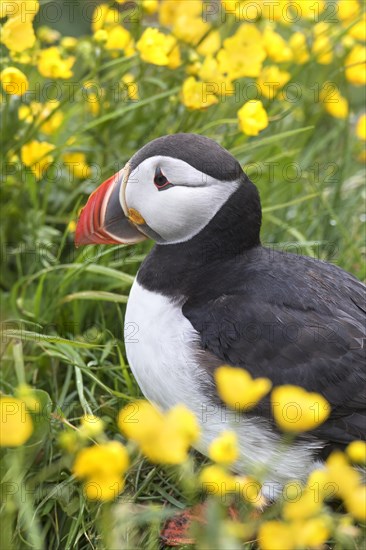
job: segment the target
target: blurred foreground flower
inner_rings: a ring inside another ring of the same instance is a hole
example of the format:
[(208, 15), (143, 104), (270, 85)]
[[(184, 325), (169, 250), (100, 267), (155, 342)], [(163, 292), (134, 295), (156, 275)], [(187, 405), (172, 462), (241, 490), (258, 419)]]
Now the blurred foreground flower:
[[(325, 83), (322, 88), (323, 91), (321, 92), (320, 97), (321, 101), (324, 103), (325, 109), (328, 113), (336, 118), (344, 119), (348, 116), (349, 110), (348, 102), (346, 98), (342, 96), (338, 89), (334, 89), (331, 83)], [(330, 94), (328, 90), (333, 90)]]
[(269, 379), (265, 378), (261, 378), (253, 379), (249, 373), (245, 369), (231, 367), (224, 365), (216, 369), (215, 376), (215, 380), (217, 385), (217, 389), (220, 397), (226, 404), (233, 408), (238, 408), (242, 410), (247, 410), (255, 406), (270, 390), (272, 385)]
[(91, 500), (96, 500), (107, 501), (115, 499), (124, 487), (124, 480), (122, 477), (127, 470), (129, 465), (129, 458), (126, 448), (120, 443), (116, 441), (111, 441), (98, 445), (94, 445), (81, 450), (77, 456), (73, 466), (73, 472), (76, 477), (85, 480), (84, 485), (84, 490), (87, 496)]
[(364, 141), (366, 141), (366, 114), (362, 114), (357, 123), (356, 129), (356, 133), (359, 138)]
[(194, 414), (182, 405), (178, 405), (163, 414), (147, 401), (141, 400), (128, 405), (121, 410), (118, 419), (118, 426), (124, 435), (137, 443), (143, 454), (153, 462), (164, 464), (180, 464), (186, 460), (188, 451), (191, 445), (198, 439), (200, 431)]
[(15, 67), (7, 67), (1, 71), (0, 76), (1, 83), (3, 88), (5, 92), (11, 95), (23, 95), (28, 89), (29, 85), (28, 80), (25, 74), (21, 71)]
[(359, 44), (356, 44), (347, 57), (345, 62), (346, 68), (345, 74), (348, 81), (357, 86), (363, 86), (366, 82), (366, 47)]
[(290, 385), (283, 385), (273, 389), (271, 397), (273, 414), (277, 424), (282, 430), (296, 433), (311, 430), (322, 424), (328, 417), (330, 413), (330, 406), (326, 399), (320, 394), (308, 392), (301, 387)]
[(239, 124), (240, 128), (246, 135), (253, 136), (257, 136), (261, 130), (265, 129), (268, 126), (269, 122), (267, 113), (263, 106), (262, 102), (258, 100), (250, 100), (244, 104), (238, 112)]
[(236, 433), (231, 431), (224, 431), (210, 444), (209, 451), (209, 457), (214, 461), (221, 464), (231, 464), (236, 461), (239, 455), (239, 448)]
[(0, 447), (16, 447), (25, 443), (31, 435), (33, 431), (33, 424), (25, 400), (12, 397), (2, 396), (4, 397), (0, 397)]

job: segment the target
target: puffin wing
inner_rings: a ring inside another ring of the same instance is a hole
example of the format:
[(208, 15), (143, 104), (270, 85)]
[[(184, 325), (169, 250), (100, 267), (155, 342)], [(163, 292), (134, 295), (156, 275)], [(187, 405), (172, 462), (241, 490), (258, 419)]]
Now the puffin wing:
[[(366, 313), (350, 299), (346, 312), (340, 309), (318, 307), (305, 308), (297, 301), (287, 300), (292, 306), (271, 302), (266, 295), (260, 299), (258, 295), (250, 297), (247, 292), (243, 294), (223, 295), (207, 301), (192, 298), (183, 305), (182, 311), (200, 336), (201, 346), (208, 354), (208, 359), (201, 362), (212, 378), (215, 369), (221, 362), (244, 368), (254, 377), (268, 377), (274, 385), (293, 384), (323, 395), (331, 405), (332, 411), (328, 421), (312, 433), (316, 436), (334, 443), (346, 444), (355, 439), (365, 439), (366, 415), (366, 395), (365, 328)], [(270, 402), (267, 396), (252, 413), (271, 417)]]

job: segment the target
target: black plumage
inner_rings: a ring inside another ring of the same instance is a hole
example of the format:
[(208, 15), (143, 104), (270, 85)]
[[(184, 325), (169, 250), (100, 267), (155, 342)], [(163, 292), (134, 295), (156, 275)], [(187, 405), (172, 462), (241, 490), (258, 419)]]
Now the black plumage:
[[(329, 419), (309, 435), (325, 441), (325, 454), (335, 447), (343, 447), (354, 439), (365, 439), (366, 415), (365, 323), (366, 319), (365, 286), (353, 276), (334, 265), (307, 257), (275, 251), (260, 245), (261, 206), (257, 189), (241, 170), (241, 184), (210, 222), (200, 233), (188, 241), (176, 244), (156, 245), (143, 264), (138, 274), (138, 282), (147, 289), (161, 293), (172, 298), (182, 296), (182, 312), (200, 335), (200, 348), (206, 351), (206, 358), (200, 362), (212, 379), (216, 367), (223, 363), (245, 368), (255, 377), (264, 376), (270, 378), (274, 385), (293, 384), (324, 395), (332, 409)], [(258, 405), (251, 414), (271, 417), (268, 397)], [(155, 154), (169, 154), (156, 144)], [(187, 155), (179, 155), (179, 147), (173, 155), (186, 161)], [(226, 158), (226, 165), (237, 171), (237, 162), (230, 164)], [(150, 144), (150, 149), (145, 154), (154, 155), (154, 147)], [(212, 392), (211, 383), (203, 391)], [(205, 171), (196, 161), (195, 168)], [(221, 172), (214, 177), (225, 179)]]

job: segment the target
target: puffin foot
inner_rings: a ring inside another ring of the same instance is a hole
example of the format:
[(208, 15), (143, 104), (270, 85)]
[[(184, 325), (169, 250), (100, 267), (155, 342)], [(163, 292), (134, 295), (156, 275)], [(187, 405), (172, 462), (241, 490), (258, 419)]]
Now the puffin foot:
[[(168, 520), (166, 522), (160, 534), (160, 539), (166, 546), (173, 547), (187, 545), (194, 545), (196, 541), (192, 535), (192, 523), (198, 523), (202, 525), (206, 524), (205, 513), (206, 503), (201, 503), (178, 513)], [(232, 520), (238, 520), (239, 518), (238, 512), (235, 507), (230, 506), (228, 511), (229, 515)]]

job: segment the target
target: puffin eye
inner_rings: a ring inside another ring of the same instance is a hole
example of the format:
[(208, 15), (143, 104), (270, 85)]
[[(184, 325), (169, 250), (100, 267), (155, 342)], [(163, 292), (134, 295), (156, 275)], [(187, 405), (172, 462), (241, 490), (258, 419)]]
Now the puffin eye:
[(164, 190), (169, 188), (173, 186), (167, 179), (160, 169), (158, 169), (155, 174), (154, 181), (154, 183), (158, 190)]

